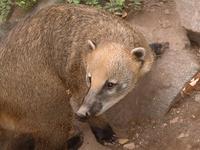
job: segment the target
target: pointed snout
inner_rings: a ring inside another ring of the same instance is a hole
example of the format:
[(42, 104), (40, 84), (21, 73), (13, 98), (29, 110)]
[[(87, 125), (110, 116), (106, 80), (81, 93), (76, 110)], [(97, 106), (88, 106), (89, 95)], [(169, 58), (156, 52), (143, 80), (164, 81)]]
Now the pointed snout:
[(99, 113), (102, 108), (102, 104), (99, 101), (97, 97), (96, 99), (97, 92), (95, 92), (91, 90), (90, 90), (86, 96), (83, 103), (80, 107), (76, 114), (76, 118), (81, 121), (85, 121), (89, 119), (89, 118), (94, 116), (98, 113)]
[(88, 108), (85, 106), (81, 106), (77, 112), (76, 115), (76, 117), (79, 121), (84, 122), (88, 120), (91, 115)]
[(82, 122), (86, 122), (87, 121), (89, 117), (88, 114), (85, 115), (77, 113), (75, 114), (76, 116), (75, 115), (76, 119), (77, 119)]

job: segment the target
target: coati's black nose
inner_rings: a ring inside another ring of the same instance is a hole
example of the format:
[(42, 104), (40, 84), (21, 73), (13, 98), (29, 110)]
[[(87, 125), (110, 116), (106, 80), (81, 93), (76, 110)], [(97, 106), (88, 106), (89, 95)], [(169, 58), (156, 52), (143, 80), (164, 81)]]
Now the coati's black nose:
[(82, 122), (86, 122), (88, 119), (90, 115), (88, 114), (90, 113), (86, 113), (85, 115), (78, 113), (75, 114), (76, 119), (77, 119)]

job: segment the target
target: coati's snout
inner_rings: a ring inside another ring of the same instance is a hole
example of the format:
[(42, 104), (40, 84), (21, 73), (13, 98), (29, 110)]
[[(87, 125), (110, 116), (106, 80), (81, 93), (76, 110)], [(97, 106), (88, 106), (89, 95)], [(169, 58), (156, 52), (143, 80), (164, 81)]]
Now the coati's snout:
[(124, 47), (124, 46), (117, 43), (105, 43), (97, 46), (90, 41), (89, 43), (93, 49), (88, 55), (86, 59), (86, 81), (89, 88), (88, 94), (86, 96), (82, 104), (76, 114), (81, 118), (85, 120), (91, 116), (96, 116), (100, 115), (122, 99), (125, 96), (134, 88), (137, 81), (142, 75), (150, 70), (153, 60), (153, 55), (151, 51), (145, 48), (141, 47), (130, 49)]
[(99, 99), (98, 101), (97, 94), (95, 91), (90, 90), (85, 98), (83, 103), (77, 112), (76, 115), (78, 119), (78, 120), (82, 121), (86, 121), (88, 119), (93, 116), (96, 116), (101, 110), (103, 106), (103, 105)]

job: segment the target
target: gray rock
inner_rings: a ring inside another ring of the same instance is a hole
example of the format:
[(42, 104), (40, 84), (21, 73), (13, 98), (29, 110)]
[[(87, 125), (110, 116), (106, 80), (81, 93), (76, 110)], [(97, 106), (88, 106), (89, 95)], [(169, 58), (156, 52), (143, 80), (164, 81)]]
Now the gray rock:
[(200, 1), (198, 0), (176, 0), (177, 10), (177, 11), (179, 14), (181, 21), (182, 26), (187, 30), (189, 38), (193, 41), (197, 42), (200, 46)]
[[(196, 60), (196, 55), (193, 54), (188, 47), (188, 40), (184, 30), (182, 28), (178, 19), (177, 20), (178, 16), (175, 10), (171, 12), (169, 19), (170, 27), (166, 29), (161, 28), (157, 21), (157, 17), (144, 13), (134, 17), (127, 18), (130, 23), (134, 24), (143, 32), (145, 36), (149, 41), (149, 43), (158, 41), (170, 43), (170, 49), (166, 50), (162, 57), (158, 59), (154, 66), (152, 70), (143, 80), (139, 82), (137, 87), (118, 104), (112, 108), (106, 113), (108, 118), (117, 129), (122, 129), (126, 130), (130, 125), (130, 121), (141, 122), (150, 118), (155, 118), (153, 119), (161, 118), (165, 115), (171, 105), (179, 92), (187, 81), (196, 73), (199, 68), (199, 64)], [(168, 18), (162, 18), (163, 20)]]

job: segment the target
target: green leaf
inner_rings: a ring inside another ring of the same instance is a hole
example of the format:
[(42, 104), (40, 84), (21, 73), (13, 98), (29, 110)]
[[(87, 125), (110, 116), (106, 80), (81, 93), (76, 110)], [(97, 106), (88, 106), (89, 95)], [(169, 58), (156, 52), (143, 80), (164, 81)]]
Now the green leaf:
[(15, 4), (16, 2), (16, 6), (17, 5), (22, 8), (26, 10), (34, 6), (38, 1), (39, 0), (16, 0)]
[(115, 0), (115, 3), (120, 6), (123, 6), (125, 1), (126, 0)]
[(11, 9), (11, 0), (0, 0), (0, 21), (2, 22), (6, 21), (6, 19)]
[(75, 4), (80, 4), (80, 0), (73, 0), (71, 1)]

